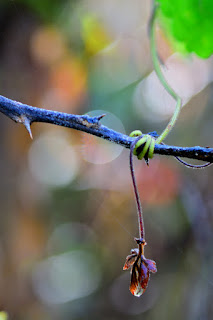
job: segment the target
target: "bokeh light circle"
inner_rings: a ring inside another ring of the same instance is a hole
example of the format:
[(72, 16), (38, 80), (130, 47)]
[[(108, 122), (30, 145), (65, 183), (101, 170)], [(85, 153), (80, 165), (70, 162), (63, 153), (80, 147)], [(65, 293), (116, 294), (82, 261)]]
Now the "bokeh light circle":
[[(124, 149), (120, 145), (114, 144), (111, 142), (86, 134), (82, 134), (83, 137), (81, 149), (83, 158), (88, 162), (95, 164), (104, 164), (112, 161), (118, 157)], [(96, 110), (86, 113), (91, 116), (98, 116), (106, 113), (105, 118), (101, 119), (101, 124), (106, 126), (112, 129), (125, 134), (125, 129), (121, 121), (118, 117), (111, 113), (103, 110)]]
[[(205, 88), (210, 82), (210, 72), (209, 72), (211, 61), (204, 61), (196, 57), (192, 57), (190, 60), (184, 59), (179, 54), (174, 54), (168, 58), (166, 62), (166, 66), (161, 67), (162, 72), (168, 83), (173, 89), (182, 99), (182, 106), (186, 105), (191, 98)], [(155, 72), (153, 71), (142, 81), (138, 85), (135, 91), (133, 99), (134, 108), (139, 115), (148, 120), (154, 122), (160, 122), (170, 118), (175, 110), (176, 102), (168, 93), (159, 80)]]
[(55, 255), (69, 250), (77, 245), (83, 244), (94, 243), (96, 239), (95, 233), (94, 232), (88, 225), (81, 223), (74, 222), (70, 222), (70, 223), (61, 224), (54, 229), (51, 235), (48, 240), (47, 246), (47, 250), (49, 255)]
[(34, 290), (42, 301), (47, 304), (60, 304), (87, 296), (95, 291), (99, 286), (101, 279), (101, 271), (99, 263), (94, 254), (83, 250), (76, 250), (74, 251), (68, 252), (55, 256), (53, 256), (39, 263), (34, 270), (32, 277)]
[(66, 134), (58, 134), (56, 135), (48, 133), (44, 133), (33, 142), (31, 147), (29, 151), (29, 166), (32, 173), (36, 180), (45, 185), (58, 187), (67, 185), (74, 179), (77, 173), (78, 169), (78, 165), (77, 156), (74, 148), (70, 144)]

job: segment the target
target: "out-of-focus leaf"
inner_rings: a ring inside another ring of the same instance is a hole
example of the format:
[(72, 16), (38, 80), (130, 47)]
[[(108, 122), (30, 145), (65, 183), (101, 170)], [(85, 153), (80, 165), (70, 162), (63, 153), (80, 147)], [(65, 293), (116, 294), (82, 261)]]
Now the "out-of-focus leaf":
[(161, 21), (165, 29), (169, 36), (172, 36), (175, 46), (178, 51), (184, 51), (189, 53), (193, 52), (202, 58), (206, 58), (210, 56), (213, 52), (213, 1), (211, 0), (176, 0), (172, 1), (168, 0), (156, 0), (156, 2), (160, 3)]

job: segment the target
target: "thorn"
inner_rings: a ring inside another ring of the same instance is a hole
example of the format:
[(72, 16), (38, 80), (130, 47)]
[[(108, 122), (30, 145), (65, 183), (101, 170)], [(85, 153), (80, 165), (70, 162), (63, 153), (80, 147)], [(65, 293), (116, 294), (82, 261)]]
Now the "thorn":
[(97, 116), (98, 121), (100, 121), (104, 116), (105, 118), (106, 114), (101, 114), (103, 115)]
[(30, 120), (26, 117), (22, 117), (22, 122), (26, 128), (32, 140), (33, 138), (30, 125), (31, 125), (31, 124)]

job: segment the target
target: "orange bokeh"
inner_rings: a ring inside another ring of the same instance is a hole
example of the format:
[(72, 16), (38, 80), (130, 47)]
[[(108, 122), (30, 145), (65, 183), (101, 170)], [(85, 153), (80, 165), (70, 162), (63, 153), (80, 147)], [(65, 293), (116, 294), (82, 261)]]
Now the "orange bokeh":
[(50, 73), (50, 86), (55, 92), (59, 99), (63, 102), (69, 102), (73, 106), (78, 105), (84, 98), (86, 93), (86, 89), (87, 73), (85, 68), (82, 62), (78, 58), (70, 56), (61, 61), (56, 65), (52, 69)]
[(154, 159), (150, 163), (150, 168), (141, 165), (139, 170), (136, 170), (139, 192), (144, 202), (148, 205), (155, 206), (164, 205), (173, 201), (177, 194), (179, 189), (180, 181), (180, 176), (178, 172), (176, 167), (169, 162), (171, 161), (166, 160), (162, 161)]

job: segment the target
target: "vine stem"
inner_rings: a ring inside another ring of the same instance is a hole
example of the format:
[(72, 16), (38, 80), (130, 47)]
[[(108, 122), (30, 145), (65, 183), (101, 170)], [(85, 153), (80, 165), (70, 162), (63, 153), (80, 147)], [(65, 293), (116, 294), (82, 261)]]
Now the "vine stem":
[(167, 126), (161, 134), (156, 140), (156, 143), (161, 143), (167, 136), (174, 126), (176, 122), (180, 112), (182, 104), (182, 100), (181, 99), (177, 94), (171, 87), (166, 80), (161, 70), (159, 59), (156, 47), (155, 30), (155, 28), (154, 28), (157, 15), (157, 10), (159, 6), (159, 4), (154, 3), (151, 18), (149, 23), (150, 43), (150, 47), (153, 65), (158, 78), (163, 86), (166, 90), (176, 101), (176, 105), (175, 110), (171, 119)]
[(134, 171), (133, 162), (133, 151), (137, 142), (141, 139), (141, 136), (139, 136), (131, 143), (130, 148), (130, 155), (129, 159), (130, 171), (132, 179), (134, 192), (136, 201), (138, 217), (139, 229), (139, 238), (141, 239), (145, 239), (145, 231), (143, 218), (143, 214), (142, 207), (139, 194), (136, 180)]

